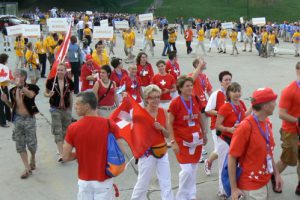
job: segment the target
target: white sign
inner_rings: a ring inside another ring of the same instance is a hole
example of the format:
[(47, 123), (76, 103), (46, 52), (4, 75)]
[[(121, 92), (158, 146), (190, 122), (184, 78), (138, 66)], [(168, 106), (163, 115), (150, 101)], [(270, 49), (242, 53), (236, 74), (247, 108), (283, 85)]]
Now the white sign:
[(266, 18), (264, 17), (260, 17), (262, 18), (252, 18), (252, 23), (253, 25), (264, 26), (266, 23)]
[(244, 23), (244, 18), (242, 17), (240, 17), (240, 23), (244, 24), (242, 23)]
[(41, 35), (40, 29), (40, 25), (25, 25), (21, 26), (23, 27), (23, 36), (26, 37), (40, 37)]
[(139, 21), (153, 21), (153, 14), (151, 13), (147, 13), (149, 14), (140, 14), (139, 17)]
[(69, 28), (68, 23), (68, 19), (66, 18), (50, 18), (47, 20), (47, 24), (49, 28), (49, 32), (67, 32), (68, 28)]
[(226, 29), (230, 29), (234, 28), (234, 26), (232, 22), (228, 22), (220, 24), (222, 25), (222, 28)]
[(10, 36), (14, 36), (23, 34), (22, 33), (23, 29), (22, 25), (15, 25), (17, 26), (12, 26), (6, 27), (7, 31), (7, 35)]
[(91, 11), (86, 11), (87, 16), (88, 15), (92, 15), (93, 12)]
[(114, 30), (113, 32), (113, 27), (109, 26), (108, 27), (98, 26), (94, 26), (93, 33), (93, 39), (111, 39), (113, 38)]
[(116, 29), (128, 29), (129, 28), (129, 24), (128, 21), (124, 20), (125, 21), (115, 21), (114, 24)]
[(108, 20), (106, 18), (105, 20), (101, 20), (100, 23), (101, 26), (104, 27), (108, 27), (109, 25), (108, 24)]

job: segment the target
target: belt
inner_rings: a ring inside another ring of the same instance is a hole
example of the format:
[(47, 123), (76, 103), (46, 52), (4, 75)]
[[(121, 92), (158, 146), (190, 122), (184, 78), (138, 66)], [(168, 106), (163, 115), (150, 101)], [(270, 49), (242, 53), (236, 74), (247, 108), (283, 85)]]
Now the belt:
[(116, 108), (116, 105), (112, 105), (114, 106), (98, 106), (97, 108), (101, 110), (111, 111), (112, 110)]

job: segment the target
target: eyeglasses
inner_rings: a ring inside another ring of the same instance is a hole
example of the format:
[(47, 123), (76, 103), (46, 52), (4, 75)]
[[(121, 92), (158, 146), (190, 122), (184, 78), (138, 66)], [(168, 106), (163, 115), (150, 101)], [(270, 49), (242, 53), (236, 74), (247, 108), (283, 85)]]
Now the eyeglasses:
[(148, 95), (148, 99), (155, 100), (159, 100), (160, 98), (160, 96), (151, 96), (153, 97), (149, 96)]

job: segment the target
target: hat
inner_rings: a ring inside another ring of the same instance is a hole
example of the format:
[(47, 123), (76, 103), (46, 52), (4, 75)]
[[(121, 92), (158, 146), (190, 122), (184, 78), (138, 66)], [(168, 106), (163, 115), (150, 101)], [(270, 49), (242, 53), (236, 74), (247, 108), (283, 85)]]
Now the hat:
[(86, 61), (92, 60), (93, 59), (92, 56), (93, 55), (87, 54), (86, 57)]
[(274, 92), (271, 88), (260, 88), (256, 90), (253, 93), (251, 102), (253, 107), (253, 105), (255, 105), (272, 101), (277, 99), (277, 94), (275, 93)]

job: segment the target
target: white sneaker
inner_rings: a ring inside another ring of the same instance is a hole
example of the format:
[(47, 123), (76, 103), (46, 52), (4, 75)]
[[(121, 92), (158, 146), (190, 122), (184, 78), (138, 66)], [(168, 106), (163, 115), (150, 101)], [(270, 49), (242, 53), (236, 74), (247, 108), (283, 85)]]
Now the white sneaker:
[(204, 149), (202, 149), (202, 155), (207, 155), (207, 151)]
[(209, 164), (208, 159), (205, 159), (204, 164), (204, 170), (206, 175), (209, 176), (211, 175), (211, 166), (209, 166)]

